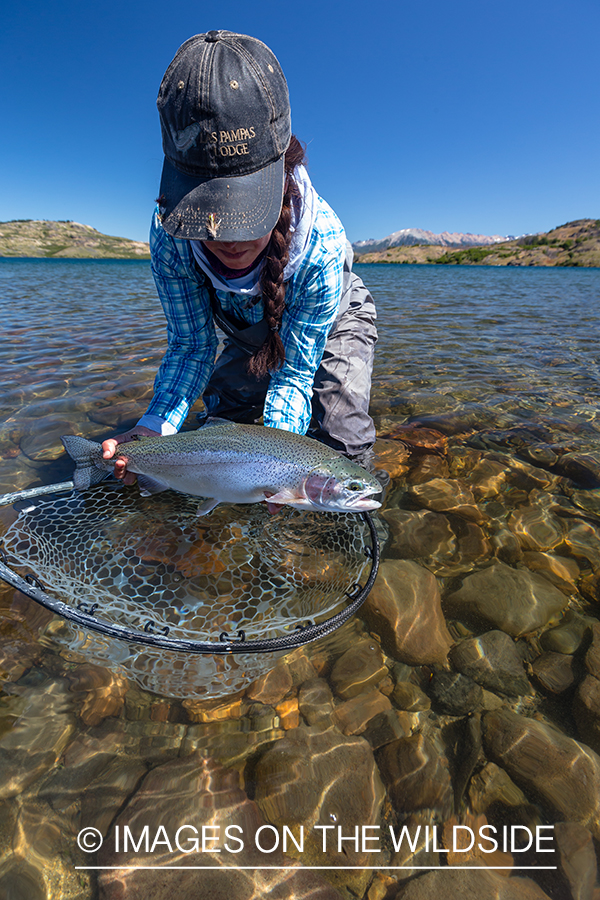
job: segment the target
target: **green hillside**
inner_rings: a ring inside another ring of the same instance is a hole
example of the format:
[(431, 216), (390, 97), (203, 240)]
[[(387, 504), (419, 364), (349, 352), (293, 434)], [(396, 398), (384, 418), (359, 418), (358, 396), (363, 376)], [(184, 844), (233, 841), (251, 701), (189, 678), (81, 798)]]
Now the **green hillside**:
[(103, 234), (90, 226), (70, 221), (20, 220), (13, 220), (6, 222), (0, 222), (0, 257), (59, 258), (87, 258), (150, 259), (149, 244)]

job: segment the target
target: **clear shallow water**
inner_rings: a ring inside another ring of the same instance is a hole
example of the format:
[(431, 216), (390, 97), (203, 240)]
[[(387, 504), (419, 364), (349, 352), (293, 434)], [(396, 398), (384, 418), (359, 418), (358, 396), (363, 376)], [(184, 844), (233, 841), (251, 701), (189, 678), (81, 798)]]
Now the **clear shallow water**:
[(356, 268), (377, 298), (381, 337), (376, 358), (374, 400), (384, 405), (387, 399), (399, 413), (414, 415), (454, 410), (468, 404), (480, 408), (480, 422), (501, 423), (527, 419), (569, 429), (595, 421), (600, 373), (597, 344), (600, 322), (600, 269), (490, 268), (431, 266), (360, 266)]
[[(454, 806), (463, 825), (484, 814), (493, 825), (578, 822), (583, 843), (599, 832), (581, 804), (563, 808), (514, 761), (500, 760), (495, 705), (559, 729), (564, 739), (598, 751), (598, 712), (588, 696), (585, 656), (597, 615), (600, 557), (600, 502), (593, 482), (598, 451), (598, 333), (600, 270), (363, 266), (357, 269), (377, 299), (380, 333), (374, 377), (373, 412), (382, 436), (408, 420), (421, 420), (447, 437), (447, 453), (417, 453), (397, 467), (384, 512), (390, 537), (385, 546), (382, 579), (418, 597), (411, 624), (418, 625), (435, 590), (441, 593), (453, 642), (493, 631), (507, 633), (527, 663), (529, 690), (508, 696), (488, 685), (486, 695), (460, 706), (464, 683), (450, 688), (450, 706), (433, 692), (432, 666), (408, 661), (373, 617), (357, 618), (327, 640), (290, 655), (265, 682), (207, 704), (143, 690), (118, 669), (87, 655), (84, 639), (75, 653), (64, 651), (63, 624), (8, 587), (0, 586), (0, 796), (2, 800), (0, 894), (18, 898), (114, 896), (110, 877), (75, 869), (75, 865), (124, 863), (123, 856), (86, 856), (75, 844), (80, 827), (95, 826), (111, 841), (115, 822), (157, 823), (161, 815), (179, 827), (189, 815), (197, 825), (236, 821), (249, 835), (259, 822), (298, 827), (340, 822), (348, 835), (358, 825), (449, 824)], [(3, 340), (0, 346), (0, 493), (64, 480), (72, 470), (58, 439), (66, 431), (102, 438), (128, 427), (144, 412), (166, 337), (147, 262), (0, 260), (0, 304)], [(383, 870), (384, 865), (438, 865), (441, 857), (399, 858), (387, 842), (381, 855), (318, 853), (312, 844), (295, 857), (306, 865), (365, 866), (360, 873), (315, 874), (314, 890), (332, 878), (337, 897), (383, 896), (386, 883), (418, 872)], [(492, 605), (472, 616), (454, 595), (464, 578), (489, 571), (492, 561), (527, 579), (534, 597), (519, 614), (529, 616), (521, 638), (510, 581), (486, 582), (479, 591)], [(386, 748), (393, 746), (405, 774), (410, 768), (403, 739), (412, 740), (426, 784), (408, 780), (413, 806), (399, 793)], [(514, 872), (534, 879), (551, 900), (577, 896), (564, 873)], [(128, 881), (125, 896), (162, 897), (162, 889), (151, 872), (147, 882)], [(231, 896), (264, 896), (266, 888), (250, 876), (226, 887)], [(216, 866), (224, 857), (175, 853), (160, 862)], [(257, 854), (227, 858), (229, 865), (282, 865), (285, 859)], [(537, 752), (551, 782), (554, 744), (537, 734)], [(194, 880), (172, 886), (174, 899), (198, 889)], [(572, 455), (586, 458), (584, 476), (564, 463)], [(515, 785), (501, 787), (495, 765), (510, 773)], [(12, 509), (0, 510), (1, 531), (15, 518)], [(538, 865), (548, 858), (512, 856), (516, 863)], [(157, 853), (126, 858), (139, 864), (158, 861)], [(586, 877), (595, 877), (589, 860), (576, 863)], [(496, 888), (488, 882), (476, 886), (482, 896)], [(279, 886), (298, 895), (309, 885)], [(583, 774), (565, 792), (576, 797)], [(468, 723), (483, 721), (483, 739)], [(437, 626), (426, 622), (433, 644)]]

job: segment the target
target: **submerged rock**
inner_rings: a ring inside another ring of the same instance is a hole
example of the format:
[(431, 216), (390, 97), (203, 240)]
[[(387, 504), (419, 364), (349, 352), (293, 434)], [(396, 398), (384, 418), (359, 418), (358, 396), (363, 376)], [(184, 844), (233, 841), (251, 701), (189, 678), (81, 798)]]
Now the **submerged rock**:
[(542, 575), (561, 590), (570, 595), (574, 594), (578, 591), (575, 584), (581, 572), (575, 560), (565, 557), (560, 557), (550, 553), (532, 551), (528, 551), (523, 554), (523, 561), (529, 569)]
[[(293, 861), (281, 851), (282, 841), (274, 830), (265, 824), (255, 803), (250, 801), (240, 786), (240, 777), (237, 771), (225, 768), (197, 753), (182, 759), (173, 760), (150, 771), (133, 797), (117, 817), (109, 838), (98, 855), (99, 864), (116, 868), (101, 873), (99, 880), (99, 900), (164, 900), (188, 900), (191, 896), (232, 897), (259, 900), (264, 897), (291, 900), (299, 895), (314, 900), (340, 900), (340, 895), (317, 874), (306, 871), (258, 871), (258, 867), (293, 865)], [(139, 847), (124, 847), (126, 825)], [(159, 869), (149, 870), (142, 868), (149, 861)], [(179, 866), (176, 870), (160, 869), (168, 865)], [(141, 839), (145, 828), (148, 842)], [(275, 852), (267, 852), (278, 843)]]
[(520, 877), (508, 877), (495, 871), (472, 869), (464, 871), (456, 871), (449, 867), (445, 869), (427, 873), (401, 888), (395, 896), (395, 900), (451, 900), (470, 900), (474, 898), (493, 898), (499, 900), (550, 900), (549, 896), (531, 879)]
[(391, 535), (389, 555), (403, 559), (432, 558), (436, 560), (449, 561), (455, 554), (457, 547), (456, 537), (447, 518), (443, 514), (426, 511), (413, 511), (398, 509), (386, 509), (383, 515), (390, 527)]
[(592, 836), (588, 830), (577, 823), (569, 822), (560, 822), (555, 825), (554, 834), (558, 852), (559, 868), (567, 883), (574, 900), (596, 900), (600, 895), (600, 887), (598, 883), (597, 862)]
[(300, 689), (298, 697), (299, 707), (300, 712), (308, 724), (312, 725), (321, 720), (330, 717), (334, 707), (333, 695), (329, 686), (325, 680), (320, 678), (314, 677), (304, 683)]
[(371, 855), (347, 843), (339, 853), (337, 841), (327, 841), (327, 852), (322, 852), (322, 833), (314, 830), (315, 826), (340, 826), (344, 835), (354, 835), (356, 825), (377, 825), (384, 797), (384, 791), (370, 746), (362, 737), (345, 737), (333, 728), (323, 730), (318, 726), (291, 730), (261, 756), (254, 771), (256, 801), (267, 821), (277, 826), (304, 827), (309, 844), (302, 858), (305, 862), (314, 856), (321, 865), (345, 866), (366, 864)]
[(436, 708), (449, 715), (456, 716), (463, 716), (479, 708), (483, 699), (482, 687), (470, 678), (462, 674), (454, 672), (434, 672), (428, 686), (428, 690)]
[(419, 505), (428, 509), (441, 512), (451, 512), (476, 522), (482, 522), (485, 517), (477, 506), (472, 492), (461, 482), (455, 479), (434, 478), (422, 484), (413, 485), (408, 491), (409, 497)]
[(494, 763), (488, 762), (481, 770), (472, 777), (469, 786), (469, 799), (472, 809), (477, 813), (485, 813), (490, 806), (498, 803), (508, 807), (526, 806), (528, 801), (524, 794), (505, 771)]
[(369, 721), (380, 713), (391, 710), (391, 701), (378, 690), (373, 690), (354, 697), (337, 706), (332, 715), (332, 720), (345, 735), (360, 734), (364, 732)]
[(600, 568), (600, 528), (584, 521), (578, 521), (570, 520), (565, 537), (565, 542), (575, 557), (582, 557), (588, 561), (594, 569)]
[(518, 538), (523, 547), (527, 550), (540, 551), (546, 551), (552, 549), (562, 542), (564, 534), (564, 526), (560, 519), (552, 514), (549, 510), (534, 506), (526, 506), (512, 513), (508, 520), (508, 527)]
[(72, 739), (75, 729), (75, 720), (72, 710), (72, 699), (68, 696), (64, 682), (56, 681), (44, 686), (44, 690), (33, 688), (23, 691), (18, 717), (10, 729), (0, 737), (0, 800), (20, 795), (41, 776), (51, 770)]
[(522, 657), (513, 640), (502, 631), (490, 631), (478, 637), (462, 641), (453, 647), (450, 653), (450, 659), (455, 668), (489, 690), (496, 691), (511, 696), (519, 696), (530, 692), (530, 685), (524, 671)]
[(400, 814), (415, 812), (424, 809), (436, 809), (442, 819), (450, 814), (453, 796), (447, 760), (441, 756), (432, 742), (422, 734), (416, 734), (387, 744), (376, 753), (377, 762), (394, 808)]
[(362, 640), (338, 658), (331, 672), (330, 679), (335, 692), (340, 698), (347, 700), (365, 691), (375, 687), (387, 676), (388, 670), (383, 661), (383, 655), (379, 646), (374, 640)]
[(546, 724), (517, 714), (507, 709), (500, 709), (486, 713), (483, 719), (484, 746), (488, 757), (506, 770), (511, 777), (529, 793), (540, 798), (566, 820), (577, 822), (589, 829), (596, 839), (600, 839), (600, 759), (594, 751)]
[(565, 654), (573, 654), (578, 650), (589, 627), (590, 623), (589, 619), (580, 615), (573, 610), (567, 610), (560, 623), (555, 627), (543, 632), (540, 638), (541, 645), (545, 650)]
[(381, 564), (377, 580), (363, 608), (363, 615), (369, 626), (380, 635), (386, 652), (396, 659), (409, 665), (442, 664), (446, 661), (448, 650), (452, 643), (441, 608), (440, 594), (436, 579), (428, 570), (411, 561), (387, 560)]
[(399, 709), (414, 712), (430, 709), (431, 701), (425, 692), (419, 687), (407, 681), (398, 681), (391, 695), (391, 699)]
[(369, 720), (363, 735), (368, 741), (373, 750), (377, 749), (402, 737), (410, 735), (413, 721), (416, 717), (402, 711), (388, 709), (377, 714)]
[(587, 675), (578, 686), (573, 703), (573, 713), (581, 739), (596, 751), (600, 752), (600, 681), (592, 675)]
[(577, 668), (573, 657), (566, 654), (547, 651), (535, 659), (532, 664), (533, 676), (542, 688), (552, 694), (560, 694), (572, 688), (577, 680)]
[(503, 463), (485, 458), (483, 458), (475, 465), (470, 474), (469, 479), (470, 486), (474, 494), (479, 498), (484, 499), (488, 499), (499, 494), (506, 482), (507, 478), (507, 466)]
[(461, 588), (449, 595), (446, 602), (450, 611), (458, 617), (476, 621), (485, 621), (515, 637), (532, 632), (548, 624), (568, 604), (568, 599), (564, 594), (542, 577), (525, 569), (514, 569), (502, 563), (495, 563), (464, 578)]

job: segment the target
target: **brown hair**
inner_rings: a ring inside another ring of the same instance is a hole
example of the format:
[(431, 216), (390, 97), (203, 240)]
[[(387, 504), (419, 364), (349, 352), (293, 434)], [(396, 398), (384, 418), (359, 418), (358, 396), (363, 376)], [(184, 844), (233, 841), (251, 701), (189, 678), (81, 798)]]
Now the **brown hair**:
[(282, 207), (279, 219), (272, 233), (265, 258), (260, 283), (265, 312), (265, 318), (269, 326), (269, 333), (264, 343), (248, 362), (247, 371), (258, 379), (281, 368), (285, 360), (285, 351), (279, 332), (285, 305), (285, 297), (286, 287), (283, 280), (284, 270), (287, 265), (292, 234), (290, 227), (293, 197), (300, 196), (293, 175), (294, 169), (305, 162), (305, 148), (293, 134), (289, 147), (285, 154), (285, 165), (286, 179)]

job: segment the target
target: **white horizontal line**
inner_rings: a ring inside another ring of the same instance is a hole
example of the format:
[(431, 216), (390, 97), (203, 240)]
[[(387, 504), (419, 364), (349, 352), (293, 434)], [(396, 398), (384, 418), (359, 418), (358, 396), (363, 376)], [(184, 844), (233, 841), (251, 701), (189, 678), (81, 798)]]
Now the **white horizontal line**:
[(439, 866), (308, 866), (301, 865), (297, 866), (174, 866), (170, 865), (130, 866), (126, 865), (116, 866), (93, 866), (75, 866), (75, 869), (86, 870), (148, 870), (161, 869), (190, 870), (218, 870), (229, 871), (244, 870), (259, 871), (266, 870), (289, 871), (322, 870), (342, 871), (347, 870), (371, 870), (375, 871), (384, 870), (428, 870), (441, 869), (449, 871), (454, 870), (469, 870), (473, 869), (490, 870), (556, 870), (558, 866), (453, 866), (449, 865)]

